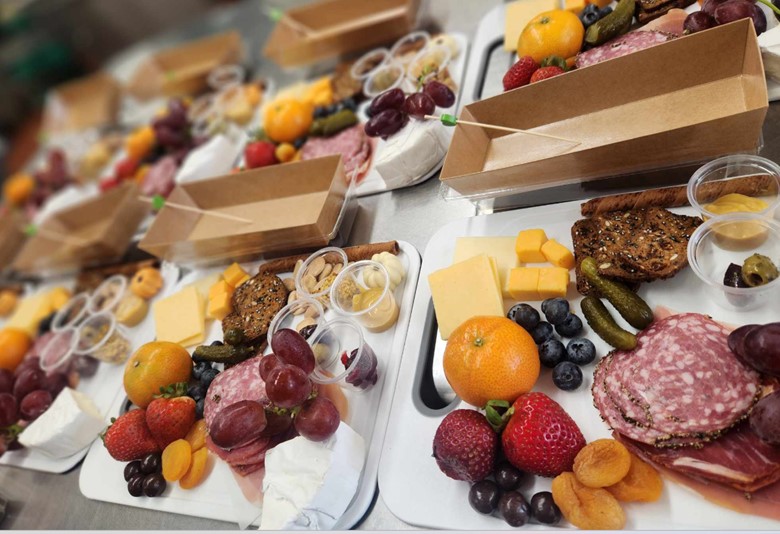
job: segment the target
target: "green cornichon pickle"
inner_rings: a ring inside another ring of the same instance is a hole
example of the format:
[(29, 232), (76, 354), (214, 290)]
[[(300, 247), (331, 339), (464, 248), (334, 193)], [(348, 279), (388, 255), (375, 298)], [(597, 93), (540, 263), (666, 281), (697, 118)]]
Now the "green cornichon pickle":
[(252, 347), (227, 345), (217, 346), (211, 346), (203, 345), (196, 348), (192, 357), (194, 362), (207, 361), (216, 363), (233, 364), (241, 362), (249, 358), (255, 354), (256, 350)]
[(602, 339), (615, 348), (623, 350), (633, 350), (636, 346), (637, 340), (635, 335), (621, 328), (614, 320), (602, 302), (597, 298), (588, 296), (584, 298), (581, 304), (581, 309), (589, 325)]
[(226, 331), (223, 336), (224, 343), (235, 346), (240, 345), (247, 341), (245, 335), (243, 331), (237, 328), (231, 328)]
[(347, 128), (356, 124), (358, 120), (357, 117), (353, 111), (349, 109), (344, 109), (325, 118), (324, 122), (322, 135), (328, 137), (336, 134)]
[(613, 12), (588, 27), (585, 36), (585, 42), (593, 46), (598, 46), (618, 36), (627, 32), (631, 24), (635, 9), (635, 0), (620, 0)]
[(598, 272), (597, 264), (594, 258), (588, 257), (581, 262), (580, 267), (582, 272), (593, 287), (612, 304), (621, 316), (633, 327), (642, 330), (651, 324), (654, 319), (653, 312), (647, 303), (633, 291), (621, 283), (602, 277)]

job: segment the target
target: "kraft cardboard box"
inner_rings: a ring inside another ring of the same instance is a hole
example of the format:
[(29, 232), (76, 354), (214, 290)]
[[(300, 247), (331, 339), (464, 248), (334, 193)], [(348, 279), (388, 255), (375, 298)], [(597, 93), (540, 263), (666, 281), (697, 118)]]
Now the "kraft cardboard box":
[(43, 120), (43, 130), (48, 134), (54, 134), (80, 130), (114, 124), (116, 122), (121, 94), (121, 88), (117, 80), (105, 72), (99, 72), (93, 75), (69, 82), (56, 87), (47, 96)]
[(201, 213), (181, 210), (166, 204), (160, 211), (138, 247), (143, 250), (168, 261), (195, 263), (207, 263), (225, 259), (239, 259), (258, 254), (326, 246), (338, 228), (348, 195), (349, 183), (344, 171), (341, 155), (311, 160), (275, 165), (195, 182), (179, 184), (168, 197), (168, 202), (185, 205), (244, 218), (252, 222), (246, 223)]
[(523, 134), (463, 125), (457, 125), (439, 179), (463, 198), (488, 198), (709, 160), (725, 154), (757, 151), (768, 104), (767, 91), (759, 48), (752, 23), (745, 19), (545, 80), (464, 107), (461, 119), (534, 131), (576, 140), (580, 144)]
[(24, 230), (26, 223), (23, 217), (19, 211), (10, 211), (3, 213), (0, 217), (0, 271), (4, 271), (12, 264), (15, 257), (25, 243), (26, 237)]
[(139, 200), (139, 190), (135, 184), (128, 183), (72, 207), (56, 213), (43, 222), (35, 235), (29, 238), (13, 262), (12, 268), (20, 273), (44, 275), (71, 272), (83, 267), (117, 259), (125, 253), (137, 228), (149, 211), (149, 205)]
[(240, 35), (236, 30), (213, 35), (156, 53), (138, 66), (127, 86), (127, 90), (136, 98), (143, 100), (162, 96), (166, 97), (192, 95), (206, 90), (208, 74), (215, 68), (221, 65), (240, 62), (243, 54), (243, 43)]
[(413, 31), (420, 0), (325, 0), (288, 10), (277, 23), (264, 48), (263, 54), (283, 67), (299, 66), (388, 43)]

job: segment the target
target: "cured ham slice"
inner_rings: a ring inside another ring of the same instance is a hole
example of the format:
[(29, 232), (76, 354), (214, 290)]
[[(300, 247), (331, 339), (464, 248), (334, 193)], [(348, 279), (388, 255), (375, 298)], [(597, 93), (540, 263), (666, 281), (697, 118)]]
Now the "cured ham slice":
[(354, 178), (358, 183), (367, 169), (371, 158), (373, 147), (372, 142), (365, 133), (363, 125), (357, 124), (331, 137), (310, 137), (301, 149), (301, 159), (306, 160), (333, 155), (341, 155), (343, 160), (345, 173), (348, 178)]
[(636, 31), (657, 31), (676, 36), (682, 36), (684, 31), (684, 22), (689, 14), (683, 9), (675, 8), (669, 10), (666, 14), (648, 23)]

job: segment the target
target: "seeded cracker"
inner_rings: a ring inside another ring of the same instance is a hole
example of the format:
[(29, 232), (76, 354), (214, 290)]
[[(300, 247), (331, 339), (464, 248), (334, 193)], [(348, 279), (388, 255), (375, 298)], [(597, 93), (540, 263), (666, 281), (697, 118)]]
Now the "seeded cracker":
[(249, 341), (265, 336), (272, 319), (287, 303), (288, 291), (283, 282), (278, 276), (262, 272), (247, 281), (236, 289), (231, 300), (233, 311), (225, 317), (222, 323), (223, 333), (233, 328), (241, 330)]

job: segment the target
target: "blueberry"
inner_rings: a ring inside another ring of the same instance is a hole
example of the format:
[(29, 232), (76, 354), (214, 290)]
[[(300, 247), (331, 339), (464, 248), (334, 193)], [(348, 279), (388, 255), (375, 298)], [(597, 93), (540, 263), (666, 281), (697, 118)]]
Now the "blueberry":
[(566, 355), (566, 349), (559, 339), (551, 338), (543, 342), (539, 347), (539, 356), (541, 364), (549, 368), (554, 368), (559, 363), (565, 359)]
[(303, 146), (305, 143), (307, 139), (304, 135), (301, 137), (297, 138), (293, 141), (293, 145), (296, 150), (300, 150)]
[(224, 346), (224, 342), (219, 340), (215, 340), (209, 345), (214, 346)]
[(554, 384), (560, 389), (567, 391), (571, 391), (575, 390), (581, 385), (583, 378), (582, 372), (577, 365), (568, 361), (564, 361), (556, 365), (553, 371), (552, 376)]
[(549, 339), (552, 339), (554, 335), (553, 332), (553, 326), (549, 323), (545, 321), (541, 321), (529, 332), (537, 345), (540, 345)]
[(197, 384), (190, 385), (187, 390), (187, 395), (197, 401), (204, 398), (206, 391), (200, 383), (195, 383)]
[(329, 116), (334, 114), (338, 112), (339, 108), (338, 104), (333, 104), (326, 107), (326, 115), (324, 116)]
[(578, 365), (585, 365), (593, 362), (596, 356), (596, 352), (594, 344), (590, 340), (583, 338), (579, 338), (570, 340), (566, 347), (566, 360)]
[(589, 4), (583, 9), (582, 14), (593, 13), (598, 13), (599, 9), (597, 5), (595, 4)]
[(205, 398), (200, 398), (202, 399), (197, 400), (195, 410), (196, 408), (196, 419), (202, 419), (203, 417)]
[(569, 314), (563, 322), (555, 327), (556, 332), (561, 336), (570, 338), (576, 336), (581, 332), (583, 325), (581, 319), (577, 315)]
[(212, 368), (209, 362), (196, 362), (193, 367), (191, 374), (195, 380), (200, 380), (204, 371)]
[(586, 28), (590, 26), (599, 20), (599, 14), (597, 13), (590, 12), (583, 14), (582, 19), (583, 24)]
[(569, 313), (569, 302), (562, 298), (554, 298), (550, 299), (546, 299), (541, 306), (543, 312), (548, 322), (549, 322), (553, 325), (561, 324), (567, 317)]
[(324, 106), (318, 106), (314, 108), (313, 114), (313, 118), (316, 119), (322, 118), (326, 117), (329, 113), (328, 112), (328, 108)]
[(531, 306), (523, 303), (514, 305), (508, 312), (507, 317), (512, 320), (525, 329), (530, 332), (534, 328), (536, 327), (540, 320), (539, 312)]
[(348, 109), (353, 111), (353, 112), (357, 110), (357, 105), (354, 99), (350, 97), (345, 99), (341, 102), (341, 104), (344, 109)]
[(599, 18), (603, 18), (612, 13), (613, 10), (612, 7), (607, 6), (599, 11)]
[(202, 374), (200, 380), (201, 384), (204, 389), (208, 389), (209, 386), (213, 380), (217, 375), (220, 372), (215, 369), (211, 368), (205, 370)]

